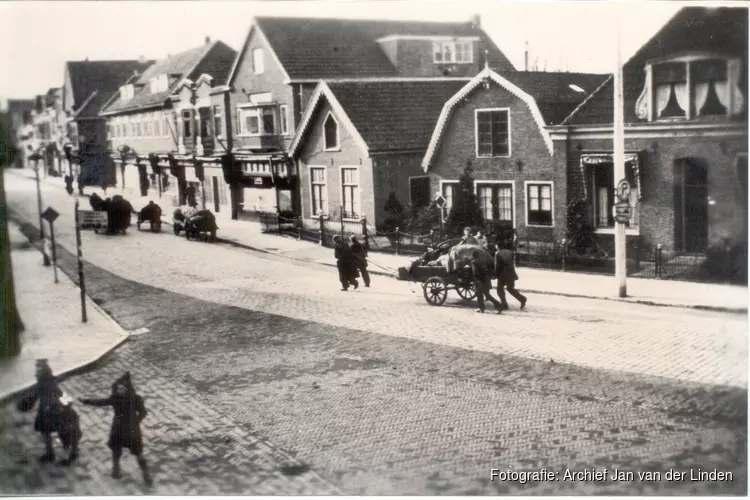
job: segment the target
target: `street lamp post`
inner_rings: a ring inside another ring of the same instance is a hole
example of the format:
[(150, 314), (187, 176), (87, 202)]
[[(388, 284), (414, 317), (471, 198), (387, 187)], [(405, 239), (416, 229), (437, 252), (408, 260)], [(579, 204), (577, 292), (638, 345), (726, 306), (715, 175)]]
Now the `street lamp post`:
[(45, 240), (45, 234), (43, 220), (42, 199), (41, 192), (39, 170), (38, 160), (35, 160), (34, 164), (37, 195), (37, 201), (39, 216), (39, 221), (40, 239), (42, 244), (43, 264), (50, 267), (51, 263), (46, 251)]

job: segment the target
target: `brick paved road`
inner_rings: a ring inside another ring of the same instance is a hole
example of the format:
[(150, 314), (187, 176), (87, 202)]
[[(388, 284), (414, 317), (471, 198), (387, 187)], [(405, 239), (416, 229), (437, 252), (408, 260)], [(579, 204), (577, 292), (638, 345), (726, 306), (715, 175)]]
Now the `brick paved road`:
[[(230, 273), (230, 250), (193, 243), (197, 256), (171, 254), (152, 264), (147, 238), (175, 238), (146, 234), (121, 238), (122, 248), (115, 250), (110, 239), (108, 255), (91, 254), (114, 268), (128, 260), (118, 256), (130, 250), (129, 261), (143, 264), (119, 270), (130, 278), (160, 280), (161, 289), (130, 281), (93, 266), (87, 266), (91, 293), (127, 328), (148, 327), (151, 331), (128, 344), (121, 355), (148, 361), (183, 382), (234, 421), (247, 425), (350, 494), (461, 494), (532, 493), (687, 494), (746, 493), (746, 390), (693, 383), (688, 375), (672, 379), (552, 363), (503, 354), (501, 349), (483, 347), (482, 334), (511, 335), (497, 332), (497, 317), (476, 318), (461, 310), (420, 308), (420, 300), (392, 291), (370, 290), (368, 299), (382, 308), (377, 314), (364, 302), (359, 315), (345, 316), (363, 329), (337, 327), (338, 318), (326, 318), (356, 304), (356, 296), (332, 292), (326, 283), (309, 283), (309, 278), (330, 279), (330, 272), (301, 268), (276, 260), (262, 260), (240, 251), (234, 258), (246, 258), (247, 276), (236, 278)], [(616, 329), (626, 320), (642, 329), (657, 324), (648, 334), (686, 338), (693, 344), (682, 349), (694, 359), (706, 358), (705, 335), (689, 338), (679, 330), (689, 322), (716, 329), (737, 320), (729, 316), (692, 312), (652, 308), (600, 309), (600, 302), (584, 301), (535, 307), (532, 314), (541, 316), (541, 328), (551, 328), (554, 313), (594, 320), (620, 311), (595, 327)], [(620, 468), (630, 470), (717, 469), (734, 473), (733, 482), (562, 482), (545, 483), (489, 482), (489, 468), (542, 469)], [(476, 333), (458, 329), (422, 341), (418, 321), (449, 323), (468, 316)], [(236, 308), (218, 303), (231, 296), (238, 283), (255, 292), (245, 295), (256, 301)], [(193, 267), (205, 247), (216, 251), (219, 280), (205, 271), (209, 263)], [(279, 291), (268, 298), (267, 286), (255, 276), (266, 276), (272, 286), (293, 283), (292, 292)], [(365, 322), (400, 322), (401, 332), (384, 332)], [(161, 263), (178, 274), (170, 285), (159, 271)], [(565, 333), (563, 320), (560, 338), (596, 334), (596, 330)], [(532, 315), (501, 318), (515, 328)], [(459, 348), (455, 337), (481, 344), (479, 348)], [(61, 251), (63, 268), (73, 269), (73, 256)], [(307, 308), (313, 320), (302, 320), (294, 305)], [(534, 339), (531, 326), (516, 339)], [(539, 332), (535, 342), (548, 342), (552, 335)], [(701, 377), (716, 378), (709, 370), (701, 368)], [(179, 288), (186, 293), (181, 296), (163, 288)], [(213, 477), (213, 471), (204, 471), (196, 477)], [(409, 307), (418, 318), (405, 318)], [(212, 300), (199, 300), (197, 290)], [(152, 279), (142, 269), (152, 269)]]
[[(440, 309), (426, 305), (418, 286), (376, 277), (374, 288), (345, 294), (339, 291), (333, 270), (223, 246), (189, 242), (169, 234), (139, 233), (133, 229), (127, 236), (113, 237), (84, 233), (84, 255), (87, 260), (105, 269), (145, 284), (217, 303), (370, 332), (497, 354), (510, 354), (542, 360), (667, 377), (698, 382), (747, 387), (747, 321), (745, 316), (531, 294), (528, 312), (514, 310), (502, 317), (474, 314), (454, 295)], [(63, 214), (57, 224), (56, 233), (61, 244), (74, 250), (74, 235), (72, 229), (72, 199), (61, 190), (50, 187), (45, 190), (45, 200)], [(34, 184), (11, 176), (7, 181), (9, 205), (33, 222), (36, 211)]]

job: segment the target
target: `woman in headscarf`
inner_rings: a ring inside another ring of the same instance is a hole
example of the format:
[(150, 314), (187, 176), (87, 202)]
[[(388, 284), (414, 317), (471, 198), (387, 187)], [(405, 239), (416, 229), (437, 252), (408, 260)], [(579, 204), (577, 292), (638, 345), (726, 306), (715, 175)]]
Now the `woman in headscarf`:
[(124, 448), (128, 448), (136, 458), (143, 475), (144, 480), (147, 485), (151, 485), (152, 481), (143, 452), (142, 434), (140, 428), (140, 423), (145, 417), (147, 413), (142, 397), (136, 393), (131, 381), (130, 371), (123, 375), (112, 384), (112, 394), (106, 399), (80, 399), (81, 403), (92, 406), (102, 407), (110, 406), (114, 409), (114, 414), (108, 441), (108, 445), (112, 452), (113, 462), (112, 477), (120, 478), (120, 459)]

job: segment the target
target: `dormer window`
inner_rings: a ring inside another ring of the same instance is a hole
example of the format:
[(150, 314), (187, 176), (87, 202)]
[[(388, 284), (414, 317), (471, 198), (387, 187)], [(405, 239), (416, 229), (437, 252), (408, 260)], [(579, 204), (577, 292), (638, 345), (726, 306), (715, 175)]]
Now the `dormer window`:
[(129, 85), (125, 85), (120, 88), (120, 95), (121, 99), (126, 100), (132, 99), (134, 96), (134, 86), (131, 84), (127, 84)]
[(149, 81), (150, 89), (151, 93), (154, 94), (168, 91), (168, 79), (166, 73), (153, 78)]
[(473, 63), (473, 43), (470, 41), (462, 41), (447, 41), (433, 42), (433, 46), (434, 62), (443, 64), (462, 63)]
[(706, 116), (732, 116), (740, 114), (743, 110), (745, 100), (739, 87), (741, 60), (713, 55), (688, 55), (648, 63), (646, 67), (646, 84), (636, 104), (636, 112), (639, 118), (651, 121), (666, 119), (689, 119)]

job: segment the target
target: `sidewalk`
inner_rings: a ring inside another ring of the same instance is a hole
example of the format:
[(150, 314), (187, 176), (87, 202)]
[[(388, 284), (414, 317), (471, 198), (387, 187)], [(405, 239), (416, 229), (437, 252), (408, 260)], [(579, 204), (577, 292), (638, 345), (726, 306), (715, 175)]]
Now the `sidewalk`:
[[(622, 301), (650, 305), (680, 307), (744, 313), (748, 311), (748, 288), (741, 286), (639, 278), (628, 278), (627, 283), (628, 298), (617, 298), (614, 276), (578, 273), (520, 267), (518, 286), (524, 292)], [(217, 214), (218, 234), (220, 240), (231, 244), (304, 262), (312, 262), (329, 266), (335, 266), (332, 249), (311, 242), (298, 240), (293, 237), (274, 234), (263, 234), (261, 225), (255, 222), (231, 220), (227, 214)], [(401, 256), (371, 252), (369, 257), (371, 273), (395, 278), (399, 267), (407, 267), (416, 256)], [(148, 203), (149, 197), (126, 196), (137, 211)], [(171, 224), (171, 213), (163, 207), (163, 218), (166, 224)], [(62, 179), (48, 178), (47, 182), (65, 188)], [(103, 196), (102, 189), (87, 187), (85, 191), (88, 195), (95, 192)], [(9, 170), (33, 178), (34, 171)], [(112, 196), (120, 191), (112, 189), (107, 192)]]
[(17, 307), (25, 328), (21, 335), (21, 354), (8, 360), (0, 361), (0, 402), (5, 400), (35, 384), (35, 361), (40, 358), (46, 358), (57, 377), (82, 369), (96, 361), (128, 339), (127, 333), (90, 299), (86, 298), (87, 323), (81, 323), (80, 291), (62, 271), (58, 270), (59, 283), (54, 283), (53, 268), (43, 266), (41, 253), (31, 246), (15, 224), (10, 223), (9, 231)]

